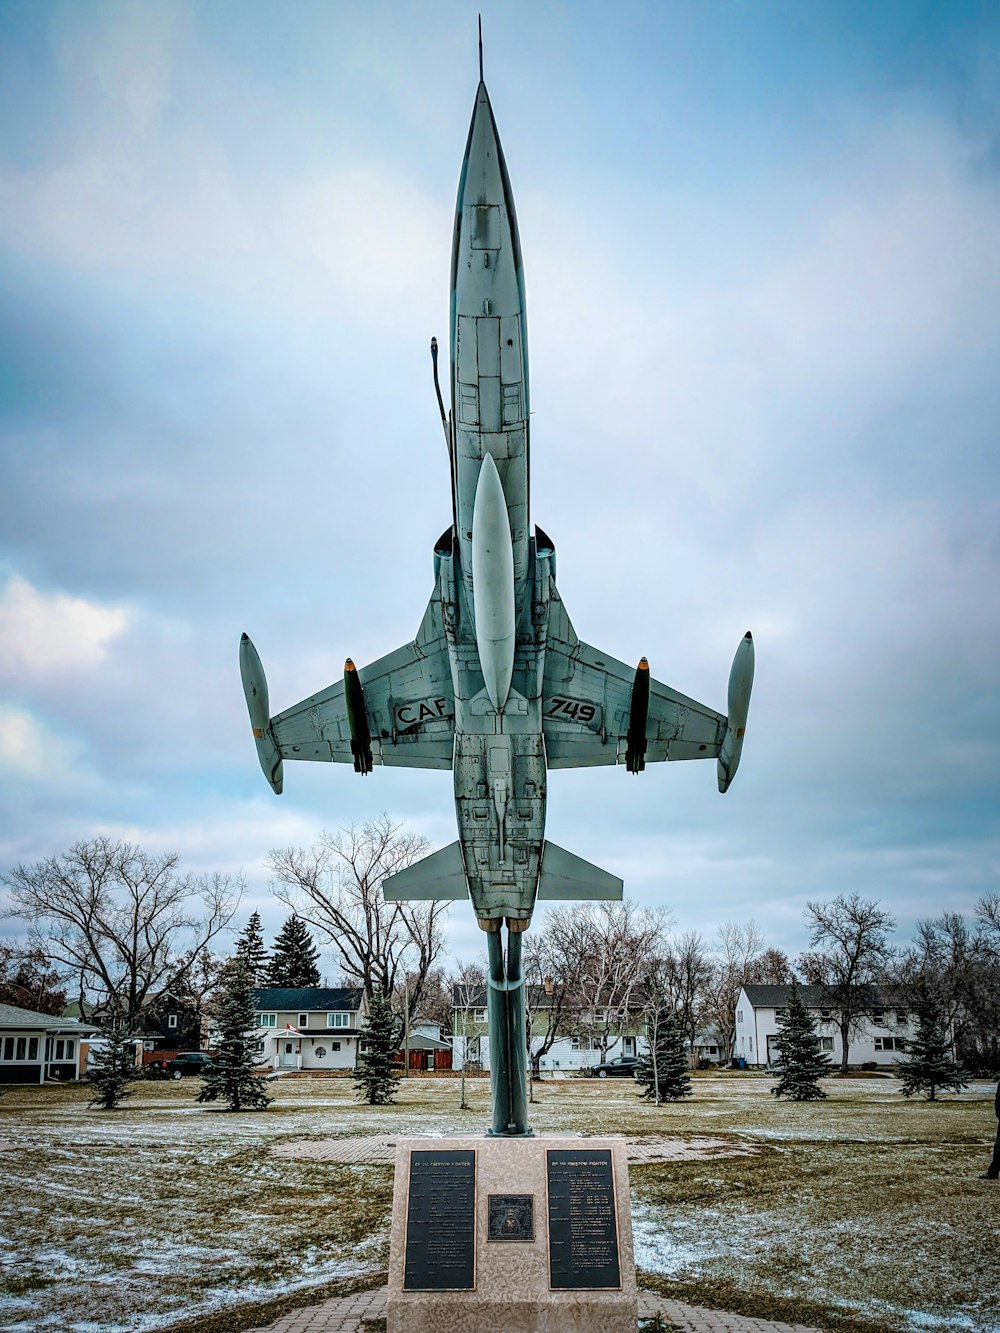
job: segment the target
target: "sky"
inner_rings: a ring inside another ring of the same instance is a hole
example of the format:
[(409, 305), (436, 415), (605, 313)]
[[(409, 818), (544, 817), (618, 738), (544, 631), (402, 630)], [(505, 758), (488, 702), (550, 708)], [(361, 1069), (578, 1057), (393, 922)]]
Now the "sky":
[[(1000, 9), (989, 3), (831, 2), (484, 3), (485, 72), (516, 199), (525, 266), (532, 396), (532, 516), (557, 543), (559, 589), (580, 637), (723, 712), (731, 654), (751, 628), (758, 668), (741, 771), (723, 798), (711, 763), (554, 773), (550, 778), (547, 835), (624, 878), (628, 895), (711, 939), (722, 921), (756, 919), (769, 943), (795, 954), (807, 944), (804, 903), (856, 891), (893, 911), (904, 943), (916, 921), (998, 889), (1000, 790), (1000, 463)], [(240, 631), (255, 639), (276, 712), (412, 638), (432, 587), (432, 543), (449, 522), (448, 471), (430, 375), (429, 336), (446, 341), (452, 213), (476, 84), (476, 6), (455, 0), (428, 3), (0, 2), (0, 867), (33, 862), (101, 833), (181, 855), (184, 870), (245, 872), (249, 890), (237, 923), (256, 907), (270, 933), (288, 914), (269, 889), (267, 853), (386, 811), (441, 846), (455, 838), (450, 774), (288, 763), (283, 797), (272, 796), (257, 767), (237, 670)], [(470, 909), (455, 905), (448, 924), (448, 955), (474, 959), (483, 949)]]

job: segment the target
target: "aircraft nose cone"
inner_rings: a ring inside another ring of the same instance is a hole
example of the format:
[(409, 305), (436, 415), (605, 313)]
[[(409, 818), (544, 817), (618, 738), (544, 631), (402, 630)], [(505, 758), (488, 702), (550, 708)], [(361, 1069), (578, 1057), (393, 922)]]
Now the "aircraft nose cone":
[(487, 205), (506, 205), (505, 177), (506, 173), (496, 124), (485, 83), (481, 81), (478, 86), (471, 121), (466, 151), (459, 201), (459, 208)]

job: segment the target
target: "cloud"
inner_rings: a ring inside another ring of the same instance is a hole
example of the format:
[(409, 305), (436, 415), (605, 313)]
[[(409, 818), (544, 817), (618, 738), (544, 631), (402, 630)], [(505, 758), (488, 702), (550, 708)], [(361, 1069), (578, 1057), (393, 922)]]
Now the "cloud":
[(0, 704), (0, 772), (5, 786), (17, 787), (26, 782), (65, 790), (75, 784), (81, 776), (77, 768), (80, 746), (59, 736), (42, 721), (25, 709)]
[(0, 598), (0, 673), (29, 679), (35, 673), (65, 673), (91, 669), (104, 663), (112, 646), (128, 628), (132, 616), (126, 609), (105, 606), (93, 601), (63, 593), (42, 593), (20, 575), (10, 575)]

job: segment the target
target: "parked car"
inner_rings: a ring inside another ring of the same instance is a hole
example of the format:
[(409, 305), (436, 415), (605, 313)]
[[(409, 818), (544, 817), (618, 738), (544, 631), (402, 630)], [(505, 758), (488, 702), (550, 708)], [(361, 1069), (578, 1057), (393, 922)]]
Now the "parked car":
[(172, 1059), (165, 1061), (161, 1066), (165, 1076), (175, 1079), (179, 1079), (186, 1075), (203, 1074), (213, 1064), (213, 1057), (203, 1052), (182, 1052)]
[(585, 1071), (588, 1076), (602, 1078), (619, 1076), (624, 1077), (633, 1077), (639, 1065), (639, 1057), (622, 1055), (595, 1065)]

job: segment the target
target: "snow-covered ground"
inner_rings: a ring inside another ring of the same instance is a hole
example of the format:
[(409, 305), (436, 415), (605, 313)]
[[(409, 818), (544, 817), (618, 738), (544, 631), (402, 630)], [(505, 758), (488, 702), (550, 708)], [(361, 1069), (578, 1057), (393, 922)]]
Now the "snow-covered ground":
[[(277, 1100), (267, 1112), (232, 1115), (194, 1104), (195, 1081), (147, 1085), (114, 1114), (88, 1110), (84, 1089), (13, 1089), (0, 1102), (0, 1329), (15, 1333), (146, 1333), (200, 1313), (384, 1267), (392, 1169), (281, 1156), (271, 1149), (290, 1140), (364, 1135), (473, 1131), (486, 1127), (488, 1085), (470, 1081), (473, 1111), (460, 1111), (457, 1079), (407, 1079), (396, 1107), (375, 1109), (357, 1105), (348, 1081), (285, 1079), (271, 1086)], [(632, 1174), (637, 1258), (640, 1268), (687, 1283), (804, 1298), (927, 1333), (996, 1333), (1000, 1319), (1000, 1192), (977, 1179), (993, 1129), (991, 1091), (984, 1084), (937, 1106), (905, 1102), (889, 1081), (830, 1082), (830, 1101), (805, 1105), (776, 1104), (768, 1095), (769, 1079), (749, 1075), (697, 1078), (692, 1101), (658, 1108), (639, 1101), (635, 1085), (566, 1081), (542, 1085), (531, 1116), (535, 1129), (717, 1137), (761, 1152), (634, 1167)]]

